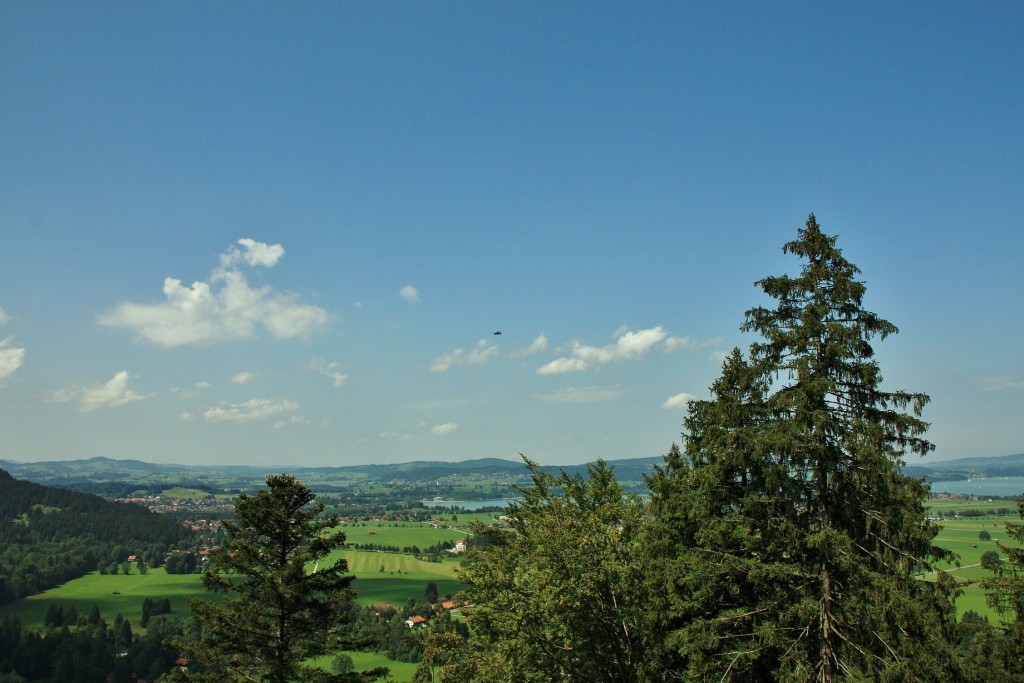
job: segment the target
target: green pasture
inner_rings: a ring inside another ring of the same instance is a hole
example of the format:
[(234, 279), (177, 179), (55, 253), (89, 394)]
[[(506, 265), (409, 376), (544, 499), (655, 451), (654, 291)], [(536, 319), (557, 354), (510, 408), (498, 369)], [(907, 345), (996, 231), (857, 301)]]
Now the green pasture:
[(215, 496), (209, 492), (200, 489), (179, 487), (174, 487), (162, 491), (158, 494), (162, 497), (186, 499), (197, 499), (212, 498)]
[[(956, 553), (957, 557), (954, 561), (940, 563), (937, 568), (946, 571), (960, 582), (963, 593), (956, 602), (959, 614), (972, 610), (986, 617), (995, 624), (1001, 618), (985, 602), (985, 592), (977, 583), (992, 574), (980, 566), (981, 553), (991, 550), (998, 552), (1002, 558), (1006, 555), (997, 547), (997, 542), (1008, 543), (1005, 525), (1008, 521), (1018, 521), (1019, 517), (1015, 515), (995, 514), (998, 510), (1006, 508), (1016, 509), (1013, 501), (999, 501), (955, 499), (929, 500), (929, 512), (933, 514), (942, 513), (941, 529), (935, 540), (936, 545)], [(967, 510), (980, 510), (991, 513), (983, 516), (955, 516), (956, 511), (962, 513)], [(989, 532), (991, 539), (986, 541), (978, 538), (982, 530)]]
[[(381, 666), (390, 668), (390, 681), (397, 683), (410, 683), (419, 664), (402, 662), (391, 660), (380, 654), (371, 652), (345, 651), (344, 653), (352, 658), (355, 671), (365, 671)], [(327, 671), (331, 671), (331, 664), (335, 654), (312, 659), (310, 663)]]
[(0, 618), (9, 614), (16, 614), (26, 628), (41, 629), (48, 609), (54, 603), (66, 610), (73, 605), (79, 614), (87, 615), (95, 604), (109, 625), (119, 612), (132, 623), (133, 629), (138, 629), (142, 614), (142, 605), (145, 598), (169, 598), (172, 609), (172, 617), (188, 615), (186, 597), (205, 594), (201, 581), (201, 575), (168, 575), (161, 566), (141, 576), (134, 568), (132, 574), (104, 575), (94, 572), (44, 592), (0, 606)]
[(455, 594), (463, 586), (455, 577), (455, 570), (458, 565), (458, 559), (447, 559), (438, 563), (421, 560), (409, 555), (379, 552), (353, 551), (340, 551), (332, 554), (324, 562), (329, 565), (343, 557), (348, 564), (348, 571), (357, 577), (352, 585), (357, 593), (356, 603), (360, 605), (390, 603), (399, 606), (405, 603), (409, 598), (422, 599), (428, 582), (436, 583), (440, 595)]
[[(423, 549), (445, 541), (454, 542), (472, 535), (472, 531), (468, 529), (433, 528), (429, 523), (409, 522), (368, 522), (344, 523), (335, 528), (345, 533), (346, 541), (358, 544), (376, 544), (401, 548), (415, 546)], [(459, 524), (463, 524), (461, 515)]]

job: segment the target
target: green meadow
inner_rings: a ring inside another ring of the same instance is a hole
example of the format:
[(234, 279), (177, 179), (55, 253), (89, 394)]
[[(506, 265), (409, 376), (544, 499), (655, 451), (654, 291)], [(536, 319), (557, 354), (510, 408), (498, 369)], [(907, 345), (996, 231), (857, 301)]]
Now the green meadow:
[[(997, 542), (1007, 544), (1008, 540), (1005, 527), (1007, 522), (1020, 521), (1017, 515), (996, 514), (999, 510), (1016, 509), (1015, 503), (1007, 501), (969, 500), (944, 500), (929, 500), (929, 513), (934, 514), (942, 513), (941, 530), (935, 540), (937, 546), (953, 551), (957, 556), (955, 560), (941, 564), (936, 568), (946, 571), (960, 582), (963, 593), (956, 602), (959, 614), (972, 610), (988, 618), (994, 624), (1001, 619), (986, 603), (984, 590), (976, 583), (992, 574), (980, 566), (981, 554), (987, 551), (997, 551), (1002, 558), (1006, 555), (998, 547)], [(962, 513), (968, 510), (984, 512), (981, 516), (954, 516), (958, 512)], [(991, 540), (983, 540), (979, 537), (982, 531), (988, 531)]]
[(188, 612), (185, 597), (205, 594), (199, 574), (186, 575), (167, 574), (161, 566), (141, 576), (134, 568), (132, 574), (104, 575), (94, 572), (44, 592), (0, 606), (0, 617), (10, 614), (16, 614), (26, 628), (42, 628), (46, 612), (51, 605), (56, 604), (67, 610), (72, 604), (80, 614), (88, 614), (94, 604), (98, 607), (103, 618), (110, 624), (119, 612), (131, 622), (133, 629), (141, 628), (142, 605), (145, 598), (169, 598), (172, 609), (172, 616), (185, 616)]

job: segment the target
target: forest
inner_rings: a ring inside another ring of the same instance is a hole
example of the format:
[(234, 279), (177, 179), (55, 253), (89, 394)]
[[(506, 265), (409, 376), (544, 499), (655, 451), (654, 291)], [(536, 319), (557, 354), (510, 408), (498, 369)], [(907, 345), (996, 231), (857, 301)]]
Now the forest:
[(0, 470), (0, 516), (5, 522), (0, 528), (0, 604), (35, 593), (97, 569), (120, 565), (131, 555), (143, 556), (159, 563), (170, 548), (191, 546), (192, 534), (177, 521), (151, 512), (140, 506), (109, 501), (96, 495), (75, 492), (14, 479), (5, 470)]

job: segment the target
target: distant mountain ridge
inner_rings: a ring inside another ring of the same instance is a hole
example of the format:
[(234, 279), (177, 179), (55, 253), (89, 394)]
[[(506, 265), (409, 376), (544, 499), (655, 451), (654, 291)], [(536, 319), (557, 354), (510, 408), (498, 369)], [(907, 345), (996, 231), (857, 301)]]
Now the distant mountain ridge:
[[(66, 461), (22, 462), (0, 460), (0, 467), (16, 477), (37, 483), (75, 488), (81, 485), (128, 481), (143, 481), (153, 484), (202, 486), (207, 478), (217, 478), (222, 486), (226, 477), (235, 486), (261, 485), (268, 475), (286, 472), (297, 477), (324, 480), (337, 476), (353, 480), (391, 481), (412, 483), (432, 481), (449, 477), (483, 476), (508, 478), (510, 482), (525, 481), (529, 472), (522, 461), (486, 458), (457, 461), (412, 461), (407, 463), (301, 467), (238, 465), (201, 465), (155, 464), (132, 459), (120, 460), (97, 456), (87, 459)], [(644, 474), (652, 473), (656, 464), (662, 463), (662, 456), (645, 458), (606, 461), (615, 468), (616, 476), (623, 481), (642, 482)], [(554, 474), (561, 470), (571, 473), (585, 473), (587, 464), (543, 467)]]
[[(117, 460), (100, 455), (86, 459), (62, 461), (24, 462), (0, 460), (0, 467), (16, 477), (38, 483), (73, 488), (90, 484), (133, 481), (144, 481), (154, 484), (203, 486), (208, 478), (217, 478), (222, 486), (226, 478), (238, 486), (258, 486), (271, 474), (287, 472), (296, 476), (326, 480), (337, 476), (352, 481), (367, 480), (415, 483), (454, 477), (482, 476), (506, 477), (513, 482), (526, 480), (529, 472), (522, 461), (496, 458), (484, 458), (459, 461), (412, 461), (403, 463), (326, 466), (201, 465), (157, 464), (134, 459)], [(943, 461), (907, 464), (903, 470), (908, 475), (938, 481), (1010, 476), (1024, 476), (1024, 452), (1005, 456), (960, 458)], [(662, 456), (607, 461), (620, 481), (639, 483), (663, 461)], [(544, 470), (552, 472), (585, 473), (588, 464), (543, 466)]]
[(963, 458), (920, 464), (908, 464), (904, 469), (906, 474), (917, 477), (923, 477), (930, 481), (953, 481), (976, 478), (986, 478), (1016, 476), (1024, 476), (1024, 452), (1003, 456), (986, 456)]

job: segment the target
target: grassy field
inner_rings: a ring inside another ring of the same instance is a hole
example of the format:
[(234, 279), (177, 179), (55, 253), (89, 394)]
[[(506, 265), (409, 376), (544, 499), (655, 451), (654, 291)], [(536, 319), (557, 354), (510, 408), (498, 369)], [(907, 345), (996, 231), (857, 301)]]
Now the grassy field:
[(88, 614), (94, 604), (98, 607), (102, 616), (108, 623), (112, 623), (118, 612), (131, 621), (133, 629), (141, 628), (142, 605), (145, 598), (170, 598), (173, 616), (183, 616), (188, 613), (185, 597), (205, 594), (200, 575), (167, 575), (162, 567), (151, 570), (145, 575), (140, 575), (134, 570), (132, 574), (104, 575), (94, 572), (49, 590), (12, 603), (0, 605), (0, 617), (9, 614), (16, 614), (26, 628), (42, 628), (45, 615), (51, 604), (58, 604), (66, 610), (72, 604), (80, 614)]
[[(933, 514), (942, 513), (941, 530), (935, 542), (938, 546), (952, 551), (957, 554), (956, 560), (938, 566), (962, 583), (963, 595), (956, 601), (959, 614), (972, 610), (990, 619), (994, 624), (1001, 618), (986, 604), (984, 592), (976, 582), (992, 574), (980, 566), (981, 553), (991, 550), (1006, 555), (997, 547), (997, 541), (1006, 544), (1008, 540), (1005, 529), (1006, 521), (1020, 521), (1016, 515), (996, 514), (1000, 510), (1015, 509), (1015, 503), (1006, 501), (969, 500), (929, 500), (929, 511)], [(962, 513), (968, 510), (977, 510), (988, 513), (982, 516), (954, 516), (958, 512)], [(982, 531), (987, 531), (992, 539), (983, 541), (979, 536)]]

